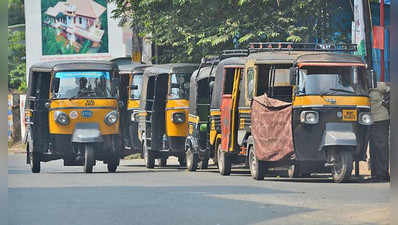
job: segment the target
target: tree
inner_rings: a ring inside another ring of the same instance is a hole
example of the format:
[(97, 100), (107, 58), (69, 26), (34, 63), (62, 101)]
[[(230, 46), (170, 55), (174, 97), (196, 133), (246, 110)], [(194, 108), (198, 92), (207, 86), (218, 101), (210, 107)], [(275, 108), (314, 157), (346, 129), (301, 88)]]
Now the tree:
[(9, 31), (8, 34), (8, 85), (9, 89), (16, 89), (20, 91), (26, 91), (26, 68), (25, 55), (26, 57), (24, 39), (25, 41), (25, 33), (22, 31)]
[(24, 0), (8, 0), (8, 25), (23, 24), (25, 23), (24, 12)]
[(128, 24), (135, 29), (139, 28), (139, 36), (151, 36), (153, 43), (161, 47), (159, 61), (164, 62), (199, 61), (203, 55), (217, 53), (224, 49), (230, 49), (236, 47), (247, 47), (248, 43), (254, 41), (285, 41), (302, 42), (327, 39), (336, 32), (331, 25), (332, 16), (350, 6), (348, 2), (342, 3), (338, 0), (325, 1), (321, 0), (230, 0), (219, 1), (209, 0), (109, 0), (117, 4), (117, 9), (112, 12), (114, 17), (120, 18), (122, 24)]

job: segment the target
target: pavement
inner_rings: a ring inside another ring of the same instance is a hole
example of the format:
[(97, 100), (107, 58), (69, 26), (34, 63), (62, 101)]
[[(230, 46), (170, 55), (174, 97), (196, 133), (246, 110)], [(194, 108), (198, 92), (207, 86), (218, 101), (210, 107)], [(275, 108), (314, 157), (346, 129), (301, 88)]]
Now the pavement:
[(246, 168), (233, 168), (231, 176), (221, 176), (214, 165), (207, 170), (191, 172), (179, 167), (176, 158), (169, 158), (167, 168), (146, 169), (142, 159), (122, 160), (117, 173), (107, 173), (106, 166), (98, 161), (93, 174), (84, 174), (81, 167), (64, 167), (62, 160), (42, 163), (42, 173), (33, 175), (26, 163), (26, 155), (13, 153), (8, 156), (8, 170), (9, 202), (8, 211), (9, 225), (117, 225), (121, 224), (144, 225), (194, 225), (198, 224), (215, 225), (273, 224), (278, 225), (294, 224), (310, 225), (314, 224), (331, 225), (380, 225), (389, 224), (390, 212), (390, 183), (368, 183), (355, 180), (349, 183), (334, 184), (329, 177), (320, 175), (311, 178), (295, 179), (270, 176), (261, 181), (254, 181)]

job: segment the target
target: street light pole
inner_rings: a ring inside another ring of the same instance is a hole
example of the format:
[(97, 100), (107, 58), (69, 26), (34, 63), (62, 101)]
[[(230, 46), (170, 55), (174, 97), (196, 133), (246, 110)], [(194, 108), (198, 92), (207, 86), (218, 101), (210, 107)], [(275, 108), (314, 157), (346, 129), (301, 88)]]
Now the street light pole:
[(384, 40), (385, 36), (384, 21), (384, 0), (381, 0), (380, 3), (380, 26), (381, 26), (383, 31), (382, 38), (383, 41), (382, 45), (383, 45), (381, 49), (380, 48), (381, 53), (381, 57), (380, 61), (381, 67), (381, 72), (380, 81), (383, 82), (384, 82), (384, 47), (385, 43)]

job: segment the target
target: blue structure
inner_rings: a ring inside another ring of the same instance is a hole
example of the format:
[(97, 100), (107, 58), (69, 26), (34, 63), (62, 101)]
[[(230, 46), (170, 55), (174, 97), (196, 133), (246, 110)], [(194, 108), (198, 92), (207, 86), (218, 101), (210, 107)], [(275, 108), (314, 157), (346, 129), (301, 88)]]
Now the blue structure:
[[(391, 5), (389, 0), (384, 0), (384, 11), (385, 19), (384, 17), (385, 32), (385, 36), (384, 59), (384, 82), (391, 82), (390, 73), (390, 20), (390, 15)], [(381, 53), (380, 49), (373, 49), (372, 55), (373, 67), (377, 75), (377, 80), (380, 81), (381, 75), (380, 73), (381, 69), (381, 62), (380, 64), (381, 57)], [(380, 3), (371, 3), (371, 7), (372, 25), (375, 26), (380, 26)]]

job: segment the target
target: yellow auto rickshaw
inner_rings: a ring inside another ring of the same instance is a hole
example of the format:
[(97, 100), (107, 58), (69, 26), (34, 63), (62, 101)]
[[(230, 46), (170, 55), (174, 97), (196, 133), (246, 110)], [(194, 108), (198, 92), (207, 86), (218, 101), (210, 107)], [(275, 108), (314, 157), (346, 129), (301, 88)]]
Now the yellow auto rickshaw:
[(140, 101), (140, 108), (141, 112), (138, 115), (139, 125), (138, 130), (139, 134), (139, 138), (143, 146), (145, 163), (147, 168), (153, 168), (155, 164), (155, 159), (159, 159), (159, 165), (162, 167), (166, 166), (168, 156), (174, 156), (178, 157), (180, 166), (186, 166), (186, 161), (184, 149), (185, 142), (188, 132), (189, 86), (191, 74), (198, 66), (194, 64), (177, 63), (175, 64), (154, 65), (145, 69), (143, 74), (142, 89)]
[(140, 153), (143, 158), (142, 148), (142, 144), (138, 138), (138, 122), (136, 116), (139, 111), (141, 90), (142, 88), (142, 79), (143, 73), (145, 68), (151, 66), (143, 64), (133, 63), (131, 64), (127, 64), (119, 65), (119, 73), (121, 78), (121, 82), (122, 86), (126, 86), (127, 90), (126, 99), (126, 114), (121, 116), (122, 121), (125, 121), (126, 125), (124, 127), (123, 136), (123, 140), (124, 146), (126, 150), (126, 155), (129, 154)]
[(105, 61), (56, 61), (52, 62), (44, 62), (32, 65), (30, 69), (26, 106), (26, 113), (27, 135), (25, 139), (27, 146), (27, 163), (31, 165), (32, 173), (40, 173), (41, 162), (47, 162), (52, 160), (63, 159), (65, 166), (84, 166), (84, 172), (91, 173), (97, 160), (103, 161), (107, 166), (109, 172), (115, 172), (119, 164), (120, 154), (119, 104), (118, 99), (120, 83), (117, 64)]

